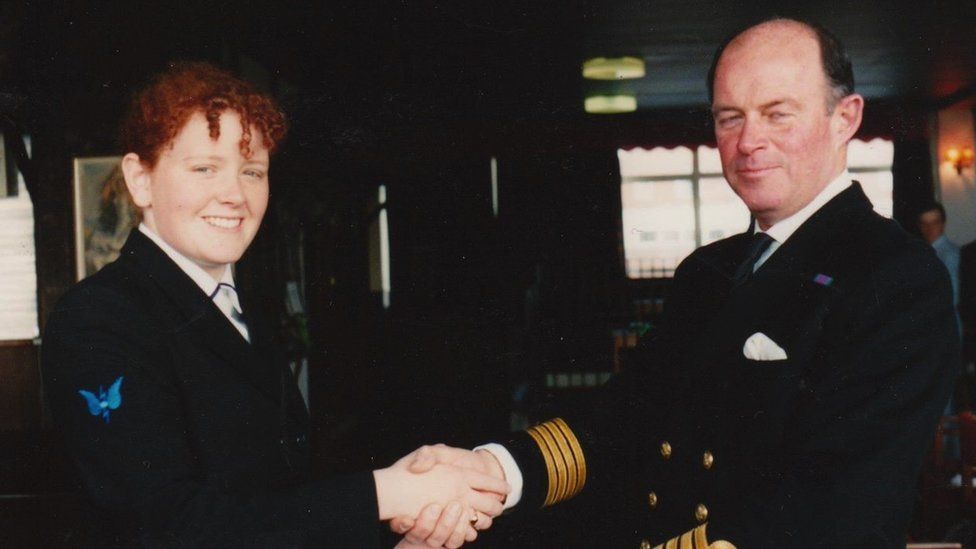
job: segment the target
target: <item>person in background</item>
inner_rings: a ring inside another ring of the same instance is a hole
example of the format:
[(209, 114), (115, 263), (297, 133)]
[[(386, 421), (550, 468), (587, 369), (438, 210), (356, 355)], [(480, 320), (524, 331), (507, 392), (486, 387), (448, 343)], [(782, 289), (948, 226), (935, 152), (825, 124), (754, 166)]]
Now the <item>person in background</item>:
[(956, 320), (961, 333), (962, 327), (958, 311), (960, 300), (960, 248), (945, 235), (945, 230), (947, 219), (943, 205), (937, 202), (932, 202), (921, 209), (917, 217), (917, 227), (922, 236), (935, 250), (937, 255), (948, 271), (953, 291), (953, 302), (957, 309)]
[[(950, 278), (953, 292), (953, 303), (957, 330), (962, 337), (963, 327), (959, 308), (961, 295), (960, 273), (961, 263), (960, 248), (945, 235), (947, 218), (944, 207), (941, 203), (934, 201), (923, 205), (917, 216), (917, 227), (924, 240), (933, 247), (939, 259), (945, 266)], [(969, 392), (966, 372), (963, 369), (963, 375), (957, 382), (953, 394), (947, 403), (943, 414), (948, 416), (957, 412), (958, 405), (961, 403), (967, 406), (968, 399), (965, 394)], [(960, 456), (960, 448), (957, 436), (945, 436), (943, 441), (944, 455), (957, 460)], [(961, 475), (957, 474), (949, 481), (953, 486), (960, 486), (962, 479)], [(960, 389), (963, 394), (959, 394)]]
[(449, 518), (437, 535), (451, 547), (473, 539), (500, 512), (507, 483), (490, 476), (448, 465), (419, 474), (407, 470), (411, 455), (386, 468), (333, 478), (313, 478), (311, 473), (308, 413), (283, 355), (272, 339), (268, 321), (255, 314), (254, 303), (236, 289), (233, 267), (255, 237), (268, 204), (270, 159), (287, 132), (284, 116), (271, 98), (225, 71), (200, 62), (171, 66), (136, 97), (123, 125), (124, 156), (121, 166), (127, 189), (141, 216), (141, 224), (130, 233), (118, 259), (70, 289), (53, 310), (44, 335), (43, 372), (47, 397), (85, 492), (109, 517), (116, 532), (105, 534), (106, 545), (205, 547), (387, 547), (396, 542), (382, 521), (398, 516), (416, 518), (424, 506)]

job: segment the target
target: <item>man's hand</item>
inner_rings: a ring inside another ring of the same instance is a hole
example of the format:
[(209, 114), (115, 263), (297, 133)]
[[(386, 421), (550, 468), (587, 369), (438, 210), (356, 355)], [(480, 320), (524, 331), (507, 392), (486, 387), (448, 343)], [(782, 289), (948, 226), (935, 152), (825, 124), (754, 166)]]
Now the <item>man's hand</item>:
[[(433, 505), (426, 507), (416, 521), (409, 517), (401, 516), (391, 521), (391, 530), (407, 535), (400, 547), (439, 547), (443, 545), (450, 548), (459, 547), (463, 541), (473, 541), (477, 535), (476, 530), (486, 530), (492, 526), (492, 518), (498, 514), (476, 513), (477, 520), (471, 523), (472, 516), (466, 517), (467, 523), (448, 513), (446, 508), (442, 514), (440, 508)], [(420, 475), (439, 465), (450, 465), (475, 471), (500, 479), (504, 479), (504, 473), (496, 458), (489, 452), (483, 450), (473, 451), (449, 447), (442, 444), (431, 446), (424, 446), (411, 454), (412, 459), (409, 463), (409, 470)], [(492, 494), (490, 495), (504, 502), (504, 494)], [(467, 531), (463, 537), (458, 533), (462, 530), (459, 525), (464, 526)]]
[(498, 479), (505, 480), (505, 474), (497, 459), (489, 452), (482, 450), (474, 451), (451, 447), (441, 444), (429, 446), (423, 446), (409, 456), (413, 458), (409, 466), (410, 471), (416, 473), (423, 473), (429, 471), (435, 464), (447, 464), (473, 470), (493, 476)]
[(387, 468), (374, 471), (376, 485), (379, 520), (388, 520), (394, 517), (417, 517), (425, 505), (433, 502), (443, 506), (453, 501), (459, 502), (475, 511), (491, 516), (497, 516), (503, 509), (501, 501), (510, 489), (504, 479), (472, 469), (443, 463), (428, 464), (424, 461), (425, 468), (424, 472), (412, 472), (410, 467), (416, 460), (419, 450), (406, 456)]

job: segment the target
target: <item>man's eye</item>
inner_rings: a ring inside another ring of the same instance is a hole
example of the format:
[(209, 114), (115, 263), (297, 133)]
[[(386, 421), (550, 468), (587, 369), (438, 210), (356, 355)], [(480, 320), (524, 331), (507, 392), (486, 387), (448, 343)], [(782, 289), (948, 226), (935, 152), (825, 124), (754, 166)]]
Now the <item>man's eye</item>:
[(730, 116), (719, 117), (717, 121), (718, 126), (724, 128), (731, 127), (738, 123), (741, 119), (741, 116), (735, 115)]
[(264, 177), (264, 173), (262, 171), (256, 170), (247, 170), (243, 172), (246, 176), (258, 179), (262, 179)]
[(212, 166), (194, 166), (191, 171), (204, 174), (212, 174), (217, 170)]
[(782, 112), (774, 112), (769, 114), (769, 118), (774, 121), (781, 121), (789, 118), (791, 115), (790, 113)]

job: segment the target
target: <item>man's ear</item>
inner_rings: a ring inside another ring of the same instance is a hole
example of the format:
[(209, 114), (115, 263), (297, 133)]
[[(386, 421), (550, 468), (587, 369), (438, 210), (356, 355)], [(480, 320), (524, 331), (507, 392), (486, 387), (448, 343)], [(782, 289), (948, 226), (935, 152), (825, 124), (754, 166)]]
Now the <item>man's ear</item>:
[(151, 206), (152, 201), (151, 184), (151, 177), (150, 170), (144, 166), (137, 154), (133, 153), (128, 153), (123, 157), (121, 165), (123, 174), (127, 189), (131, 196), (134, 204), (139, 208), (144, 209)]
[(862, 96), (858, 94), (851, 94), (838, 101), (833, 115), (835, 136), (838, 137), (841, 143), (846, 144), (856, 133), (860, 126), (862, 119), (864, 104), (864, 100)]

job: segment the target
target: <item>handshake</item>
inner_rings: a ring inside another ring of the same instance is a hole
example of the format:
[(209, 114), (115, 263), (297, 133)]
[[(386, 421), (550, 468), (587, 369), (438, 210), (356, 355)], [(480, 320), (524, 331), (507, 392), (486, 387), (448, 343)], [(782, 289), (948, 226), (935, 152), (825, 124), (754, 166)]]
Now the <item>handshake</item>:
[(440, 445), (422, 447), (399, 460), (390, 467), (374, 471), (379, 516), (380, 520), (390, 520), (390, 527), (395, 532), (406, 536), (396, 547), (403, 549), (414, 547), (447, 547), (453, 549), (476, 539), (479, 530), (486, 530), (503, 510), (503, 502), (510, 489), (501, 466), (492, 454), (484, 450), (472, 451)]

